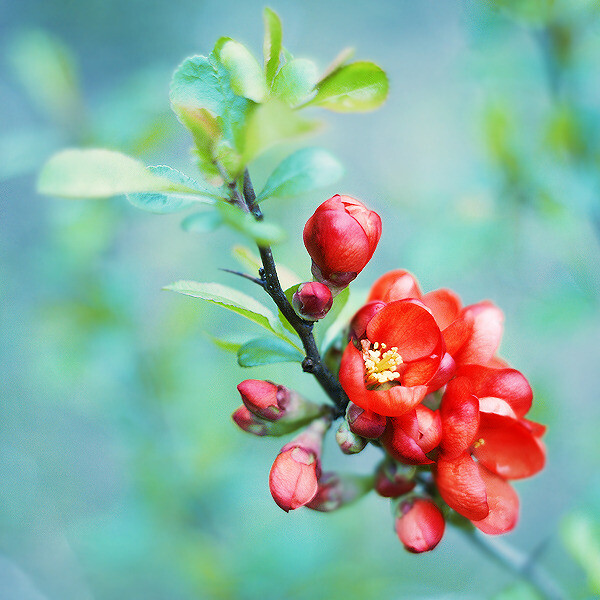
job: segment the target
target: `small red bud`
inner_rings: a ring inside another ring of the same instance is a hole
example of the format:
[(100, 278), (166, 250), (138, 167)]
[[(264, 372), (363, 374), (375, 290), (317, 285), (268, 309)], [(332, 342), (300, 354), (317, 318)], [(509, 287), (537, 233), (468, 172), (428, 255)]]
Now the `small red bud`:
[(351, 431), (360, 436), (369, 439), (376, 439), (380, 437), (385, 430), (387, 422), (386, 417), (360, 407), (350, 402), (348, 406), (346, 417)]
[(416, 466), (404, 465), (390, 459), (383, 461), (376, 471), (375, 478), (375, 490), (380, 496), (394, 498), (401, 496), (408, 493), (413, 490), (416, 485), (414, 478), (416, 471)]
[(314, 321), (324, 318), (331, 308), (333, 303), (333, 297), (330, 288), (321, 282), (308, 282), (299, 285), (297, 291), (293, 294), (292, 301), (293, 306), (298, 315), (307, 320)]
[(415, 553), (425, 552), (434, 549), (443, 537), (445, 526), (444, 518), (440, 510), (432, 501), (422, 498), (410, 498), (399, 503), (395, 523), (395, 530), (400, 540), (408, 551)]
[(352, 432), (349, 427), (348, 422), (343, 419), (336, 433), (336, 440), (340, 448), (344, 454), (355, 454), (361, 452), (366, 446), (369, 441)]
[(381, 236), (381, 220), (378, 214), (368, 209), (360, 202), (348, 196), (336, 195), (319, 206), (305, 226), (303, 236), (306, 248), (313, 261), (313, 274), (317, 280), (327, 284), (332, 288), (343, 289), (359, 274), (372, 257)]
[(264, 419), (271, 420), (278, 420), (283, 416), (286, 408), (289, 404), (290, 398), (290, 391), (283, 386), (277, 385), (270, 381), (254, 380), (246, 380), (238, 384), (237, 388), (246, 407), (256, 415)]
[(264, 436), (268, 434), (268, 428), (266, 423), (248, 410), (243, 404), (232, 415), (233, 421), (244, 431), (259, 436)]

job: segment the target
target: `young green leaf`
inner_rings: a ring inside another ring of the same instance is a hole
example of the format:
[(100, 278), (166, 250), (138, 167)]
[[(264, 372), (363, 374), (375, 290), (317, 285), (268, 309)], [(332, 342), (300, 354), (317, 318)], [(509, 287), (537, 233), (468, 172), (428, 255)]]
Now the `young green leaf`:
[(261, 68), (256, 60), (245, 46), (238, 42), (229, 38), (221, 38), (216, 44), (214, 54), (229, 73), (231, 89), (234, 93), (259, 103), (264, 100), (268, 92), (263, 73)]
[(238, 350), (240, 349), (243, 344), (244, 343), (233, 340), (216, 337), (209, 334), (205, 334), (216, 346), (223, 350), (237, 354)]
[(324, 355), (327, 350), (335, 339), (342, 331), (349, 321), (353, 313), (345, 313), (345, 319), (339, 319), (340, 315), (347, 304), (350, 296), (350, 287), (347, 287), (335, 297), (333, 305), (325, 318), (320, 321), (315, 329), (315, 336), (322, 340), (321, 351)]
[(38, 178), (37, 189), (41, 194), (71, 198), (101, 198), (136, 192), (177, 192), (187, 194), (202, 194), (202, 191), (186, 183), (176, 181), (150, 171), (139, 161), (121, 153), (102, 149), (67, 149), (52, 156), (44, 166)]
[(284, 198), (304, 194), (315, 189), (329, 185), (339, 180), (343, 174), (343, 168), (341, 164), (331, 153), (319, 148), (304, 148), (292, 154), (282, 161), (268, 179), (263, 189), (258, 196), (258, 200), (262, 201), (273, 196)]
[(243, 160), (245, 164), (270, 147), (277, 143), (312, 132), (319, 126), (318, 122), (305, 120), (295, 111), (278, 99), (272, 99), (267, 102), (257, 106), (249, 118), (245, 133), (245, 139), (243, 147)]
[(188, 216), (182, 221), (181, 226), (184, 231), (194, 233), (208, 233), (213, 231), (223, 224), (223, 218), (218, 212), (214, 210), (197, 212)]
[(254, 240), (258, 245), (267, 246), (281, 242), (285, 237), (285, 232), (278, 226), (272, 223), (261, 221), (256, 221), (253, 216), (249, 213), (244, 212), (234, 205), (222, 202), (218, 204), (217, 208), (224, 222), (232, 228), (240, 232)]
[(272, 83), (279, 66), (282, 47), (282, 27), (280, 19), (276, 13), (268, 7), (264, 9), (263, 16), (265, 32), (263, 48), (266, 82), (269, 87)]
[(288, 343), (294, 345), (287, 338), (277, 317), (274, 313), (257, 300), (233, 288), (215, 283), (204, 283), (193, 281), (179, 281), (164, 288), (171, 291), (198, 298), (219, 305), (245, 317), (266, 329)]
[(389, 86), (386, 74), (379, 66), (370, 62), (356, 62), (340, 67), (317, 84), (317, 94), (303, 106), (317, 105), (336, 112), (360, 112), (373, 110), (379, 107), (387, 97)]
[(148, 167), (148, 171), (151, 173), (169, 180), (175, 184), (180, 184), (199, 191), (194, 195), (168, 194), (155, 192), (135, 193), (131, 193), (126, 195), (129, 202), (134, 206), (143, 210), (159, 214), (173, 213), (188, 208), (195, 203), (199, 203), (214, 204), (217, 199), (223, 199), (223, 196), (216, 193), (218, 190), (211, 191), (205, 190), (201, 190), (201, 186), (196, 181), (179, 171), (167, 166), (157, 166), (155, 167)]
[(318, 75), (317, 68), (314, 62), (306, 59), (293, 59), (282, 67), (275, 77), (272, 89), (272, 94), (280, 99), (290, 106), (295, 106), (308, 97), (318, 80)]
[(321, 78), (322, 81), (338, 70), (353, 57), (355, 53), (355, 49), (352, 47), (347, 47), (342, 50), (334, 59), (328, 66), (325, 70)]
[(256, 338), (242, 345), (238, 351), (238, 364), (243, 367), (250, 367), (275, 363), (288, 362), (302, 362), (305, 356), (298, 350), (281, 340), (276, 338)]

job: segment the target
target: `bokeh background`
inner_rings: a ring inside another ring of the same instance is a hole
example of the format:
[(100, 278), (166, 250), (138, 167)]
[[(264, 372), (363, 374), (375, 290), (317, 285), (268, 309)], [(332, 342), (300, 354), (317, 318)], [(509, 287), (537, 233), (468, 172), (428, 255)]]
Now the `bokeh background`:
[[(234, 386), (243, 378), (270, 378), (322, 401), (320, 389), (294, 365), (244, 370), (211, 342), (209, 334), (250, 335), (253, 326), (212, 306), (160, 290), (177, 279), (218, 280), (255, 294), (252, 286), (217, 269), (237, 267), (230, 248), (245, 241), (226, 231), (200, 236), (181, 232), (178, 217), (140, 213), (122, 198), (83, 202), (44, 198), (35, 194), (35, 174), (50, 153), (66, 146), (102, 146), (136, 155), (149, 164), (168, 164), (194, 175), (188, 136), (169, 110), (168, 89), (171, 71), (189, 54), (208, 53), (219, 35), (232, 36), (261, 54), (262, 1), (23, 0), (0, 2), (0, 362), (0, 600), (124, 600), (375, 598), (536, 599), (535, 593), (450, 528), (440, 546), (429, 555), (409, 556), (395, 537), (387, 501), (373, 496), (329, 516), (302, 509), (287, 515), (271, 501), (267, 472), (283, 441), (254, 438), (236, 429), (229, 417), (240, 401)], [(539, 476), (515, 484), (522, 500), (521, 524), (503, 539), (550, 572), (569, 598), (600, 598), (600, 396), (600, 197), (600, 5), (590, 0), (507, 0), (495, 2), (447, 0), (306, 1), (278, 0), (270, 5), (283, 19), (285, 47), (325, 67), (344, 46), (356, 46), (358, 58), (374, 60), (389, 72), (392, 93), (382, 110), (364, 115), (325, 115), (327, 127), (311, 141), (336, 153), (348, 168), (344, 180), (334, 188), (301, 199), (264, 205), (265, 212), (289, 231), (288, 241), (276, 249), (276, 258), (307, 279), (310, 265), (301, 242), (300, 228), (319, 202), (338, 191), (361, 198), (383, 216), (384, 234), (374, 259), (354, 285), (358, 292), (387, 270), (402, 267), (415, 273), (426, 290), (444, 286), (457, 290), (467, 304), (489, 297), (506, 311), (506, 332), (500, 353), (528, 376), (537, 395), (531, 417), (547, 424), (548, 466)], [(378, 455), (369, 451), (349, 459), (329, 444), (324, 466), (368, 473)], [(290, 147), (262, 158), (251, 172), (258, 185)]]

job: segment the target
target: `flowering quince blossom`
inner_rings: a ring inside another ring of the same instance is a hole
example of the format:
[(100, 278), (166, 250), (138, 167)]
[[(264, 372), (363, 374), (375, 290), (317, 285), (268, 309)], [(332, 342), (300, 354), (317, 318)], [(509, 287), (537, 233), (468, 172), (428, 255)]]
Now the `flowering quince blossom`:
[[(535, 475), (545, 464), (545, 449), (541, 440), (546, 428), (526, 418), (534, 395), (525, 377), (497, 356), (503, 330), (503, 314), (490, 300), (464, 306), (457, 294), (446, 288), (423, 293), (415, 277), (403, 269), (384, 274), (373, 284), (366, 302), (351, 319), (345, 340), (325, 356), (347, 398), (337, 405), (337, 412), (330, 406), (311, 403), (292, 390), (268, 381), (246, 380), (238, 386), (244, 404), (233, 414), (234, 421), (244, 430), (257, 435), (279, 436), (304, 427), (295, 439), (283, 446), (271, 469), (268, 483), (274, 500), (285, 512), (304, 507), (323, 512), (336, 510), (374, 489), (379, 496), (392, 500), (395, 532), (406, 549), (416, 554), (434, 549), (444, 536), (445, 516), (455, 511), (454, 519), (462, 519), (487, 534), (500, 534), (511, 530), (518, 521), (519, 499), (510, 481)], [(332, 308), (333, 298), (357, 276), (372, 256), (381, 234), (381, 219), (355, 199), (337, 194), (319, 206), (304, 228), (304, 243), (312, 259), (314, 281), (298, 285), (291, 301), (297, 315), (310, 327)], [(321, 473), (323, 438), (335, 418), (343, 415), (335, 436), (341, 451), (349, 455), (361, 452), (371, 442), (384, 453), (372, 475)], [(302, 363), (307, 371), (315, 365)]]

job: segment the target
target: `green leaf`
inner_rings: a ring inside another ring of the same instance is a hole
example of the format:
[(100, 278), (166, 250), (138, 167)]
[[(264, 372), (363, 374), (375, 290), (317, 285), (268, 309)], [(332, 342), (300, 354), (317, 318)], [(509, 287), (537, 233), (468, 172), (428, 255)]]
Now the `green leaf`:
[(227, 203), (218, 203), (217, 208), (224, 222), (232, 228), (240, 232), (249, 237), (261, 246), (267, 246), (281, 242), (285, 237), (285, 232), (278, 226), (272, 223), (261, 221), (256, 221), (254, 217), (249, 213), (244, 212), (234, 205)]
[(234, 93), (259, 103), (264, 100), (268, 92), (263, 73), (261, 68), (256, 60), (245, 46), (238, 42), (229, 38), (221, 38), (215, 47), (215, 55), (229, 73), (231, 89)]
[(164, 288), (175, 292), (194, 297), (219, 305), (245, 317), (261, 326), (277, 336), (291, 344), (285, 335), (281, 325), (276, 315), (261, 303), (255, 299), (235, 289), (216, 283), (202, 283), (194, 281), (179, 281)]
[(306, 59), (293, 59), (282, 67), (275, 77), (272, 89), (272, 94), (291, 106), (297, 105), (309, 95), (317, 82), (318, 78), (317, 68), (314, 62)]
[(263, 16), (265, 32), (263, 47), (266, 81), (267, 85), (271, 85), (279, 67), (282, 48), (282, 27), (280, 19), (276, 13), (267, 7), (263, 12)]
[(194, 133), (200, 135), (202, 128), (206, 129), (208, 135), (214, 134), (214, 122), (207, 125), (193, 121), (193, 119), (202, 119), (200, 111), (205, 110), (219, 118), (219, 126), (222, 133), (234, 146), (238, 147), (248, 114), (253, 106), (252, 102), (246, 98), (236, 94), (232, 88), (231, 77), (228, 71), (215, 56), (208, 57), (196, 55), (186, 59), (175, 72), (171, 81), (170, 96), (173, 109), (187, 127), (192, 122)]
[(101, 198), (136, 192), (179, 192), (189, 194), (203, 193), (194, 187), (153, 173), (139, 161), (121, 153), (102, 149), (67, 149), (52, 156), (44, 166), (38, 178), (37, 189), (42, 194), (72, 198)]
[[(224, 198), (215, 193), (199, 191), (194, 195), (167, 194), (154, 192), (136, 193), (131, 193), (126, 195), (129, 202), (134, 206), (143, 210), (159, 214), (171, 213), (183, 210), (196, 203), (214, 204), (217, 198)], [(180, 184), (192, 189), (200, 189), (200, 185), (196, 181), (179, 171), (167, 166), (157, 166), (153, 167), (148, 167), (148, 172), (167, 179), (175, 184)]]
[(305, 120), (297, 112), (278, 99), (272, 99), (265, 103), (258, 105), (249, 118), (245, 133), (245, 140), (243, 146), (243, 162), (246, 164), (264, 151), (277, 143), (303, 135), (313, 131), (319, 126), (318, 122)]
[(184, 231), (194, 233), (208, 233), (213, 231), (223, 224), (223, 219), (219, 212), (212, 211), (206, 211), (194, 213), (188, 216), (182, 221), (181, 226)]
[(265, 186), (258, 196), (258, 200), (261, 201), (271, 196), (284, 197), (297, 196), (333, 183), (339, 180), (343, 174), (343, 168), (341, 164), (331, 153), (319, 148), (306, 148), (298, 151), (284, 159), (267, 180)]
[(328, 77), (332, 74), (337, 71), (349, 60), (353, 57), (355, 53), (355, 49), (352, 47), (347, 47), (340, 52), (329, 65), (325, 70), (321, 79), (322, 80)]
[(206, 334), (207, 337), (218, 347), (223, 350), (237, 354), (238, 350), (242, 347), (243, 343), (233, 340), (221, 338)]
[(384, 102), (387, 96), (389, 86), (386, 74), (379, 66), (370, 62), (356, 62), (341, 67), (317, 84), (317, 94), (304, 106), (315, 105), (337, 112), (358, 112), (374, 110)]
[(303, 362), (304, 355), (281, 340), (272, 338), (257, 338), (246, 343), (241, 346), (238, 351), (238, 364), (243, 367), (250, 367), (283, 362)]

